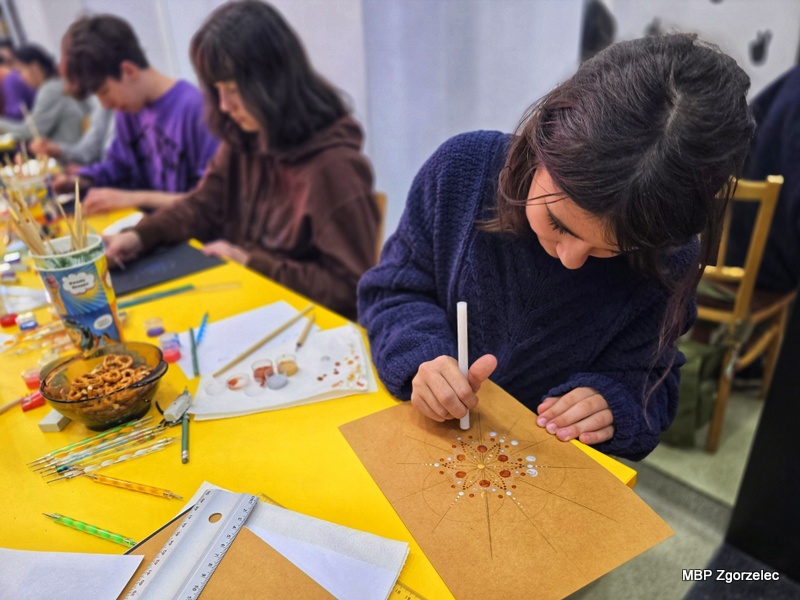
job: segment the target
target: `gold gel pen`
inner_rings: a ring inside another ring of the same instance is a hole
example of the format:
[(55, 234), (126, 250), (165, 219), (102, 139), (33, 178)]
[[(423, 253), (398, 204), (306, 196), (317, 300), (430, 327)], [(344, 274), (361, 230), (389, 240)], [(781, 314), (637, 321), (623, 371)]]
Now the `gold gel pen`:
[(87, 474), (83, 475), (93, 480), (94, 482), (152, 495), (162, 497), (169, 499), (173, 498), (178, 499), (183, 498), (169, 490), (119, 479), (97, 474)]

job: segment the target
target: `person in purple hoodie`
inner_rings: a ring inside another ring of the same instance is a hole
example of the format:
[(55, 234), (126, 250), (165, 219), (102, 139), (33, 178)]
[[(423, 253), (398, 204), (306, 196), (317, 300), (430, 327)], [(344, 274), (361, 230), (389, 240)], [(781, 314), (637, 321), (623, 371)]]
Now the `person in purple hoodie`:
[(19, 121), (23, 119), (23, 106), (29, 110), (33, 106), (36, 94), (36, 90), (25, 83), (20, 74), (14, 67), (15, 59), (12, 44), (7, 40), (0, 40), (0, 104), (2, 104), (2, 115), (8, 119)]
[[(200, 180), (207, 164), (216, 151), (218, 143), (208, 130), (203, 119), (203, 95), (189, 82), (173, 80), (150, 66), (134, 32), (126, 21), (111, 15), (100, 15), (80, 19), (72, 24), (61, 42), (65, 75), (73, 95), (81, 98), (94, 93), (104, 107), (117, 111), (115, 123), (116, 135), (103, 161), (81, 168), (78, 173), (81, 188), (91, 188), (85, 199), (84, 210), (88, 214), (130, 206), (152, 209), (167, 205), (193, 188)], [(74, 187), (74, 176), (62, 176), (54, 183), (58, 191), (68, 191)]]

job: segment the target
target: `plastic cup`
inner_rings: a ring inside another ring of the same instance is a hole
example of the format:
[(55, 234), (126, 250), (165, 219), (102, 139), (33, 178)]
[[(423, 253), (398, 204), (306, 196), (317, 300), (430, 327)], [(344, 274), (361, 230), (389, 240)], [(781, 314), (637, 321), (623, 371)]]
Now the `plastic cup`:
[(253, 378), (262, 388), (266, 383), (267, 378), (273, 375), (275, 371), (271, 360), (267, 359), (259, 360), (252, 363), (251, 367), (253, 371)]
[(21, 374), (26, 386), (29, 390), (38, 390), (40, 383), (40, 366), (35, 366), (24, 370)]
[(278, 357), (277, 362), (277, 371), (289, 377), (297, 373), (299, 369), (297, 363), (295, 354), (285, 354)]
[(70, 237), (57, 238), (51, 241), (55, 255), (32, 255), (34, 265), (43, 281), (51, 303), (62, 320), (74, 344), (86, 353), (107, 344), (123, 341), (122, 328), (117, 317), (116, 300), (100, 236), (88, 235), (86, 248), (70, 252)]

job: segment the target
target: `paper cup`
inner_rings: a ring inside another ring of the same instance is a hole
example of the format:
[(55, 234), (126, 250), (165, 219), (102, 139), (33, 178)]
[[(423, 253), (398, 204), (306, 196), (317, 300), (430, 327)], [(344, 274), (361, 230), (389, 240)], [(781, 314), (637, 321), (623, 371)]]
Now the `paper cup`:
[(60, 238), (50, 241), (57, 255), (32, 255), (35, 268), (40, 274), (51, 303), (55, 307), (75, 345), (85, 352), (91, 351), (101, 346), (122, 341), (122, 328), (117, 316), (116, 301), (100, 237), (96, 235), (88, 235), (86, 249), (69, 252), (70, 238)]

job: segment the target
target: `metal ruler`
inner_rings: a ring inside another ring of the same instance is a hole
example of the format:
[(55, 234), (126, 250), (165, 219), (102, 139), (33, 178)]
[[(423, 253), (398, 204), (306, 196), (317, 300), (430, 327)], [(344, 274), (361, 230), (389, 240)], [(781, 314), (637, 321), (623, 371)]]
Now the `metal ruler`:
[(236, 494), (222, 490), (212, 489), (203, 494), (153, 560), (124, 599), (162, 600), (172, 598), (184, 600), (196, 600), (219, 563), (258, 503), (256, 495)]

